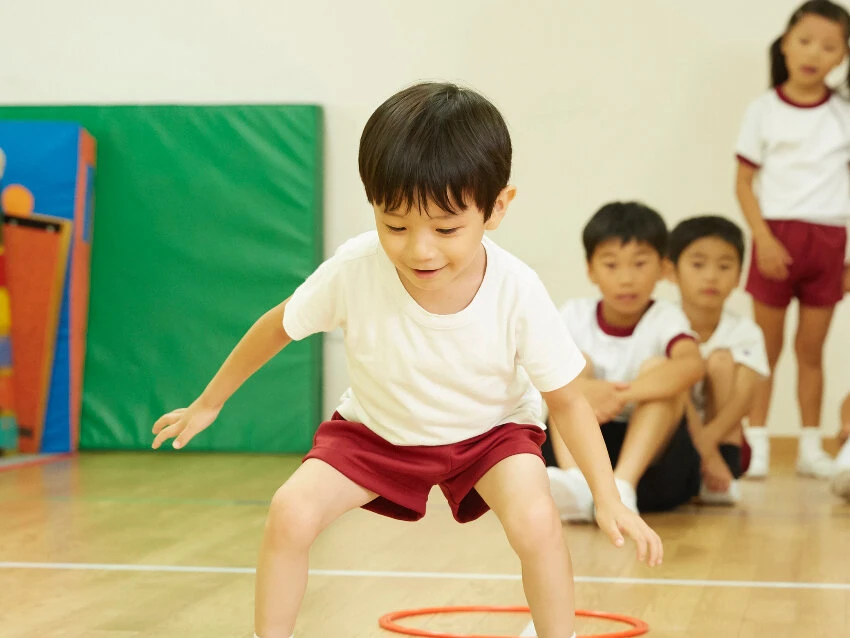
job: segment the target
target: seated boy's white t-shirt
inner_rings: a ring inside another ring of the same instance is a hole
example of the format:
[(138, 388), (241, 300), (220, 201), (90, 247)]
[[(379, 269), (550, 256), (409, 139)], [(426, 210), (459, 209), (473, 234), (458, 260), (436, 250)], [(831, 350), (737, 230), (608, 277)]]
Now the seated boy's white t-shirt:
[(454, 315), (434, 315), (420, 307), (404, 288), (395, 269), (381, 247), (375, 230), (349, 240), (297, 289), (286, 306), (283, 323), (288, 336), (296, 340), (342, 327), (351, 387), (345, 393), (337, 410), (345, 419), (358, 422), (395, 445), (443, 445), (473, 438), (509, 421), (542, 427), (539, 391), (553, 391), (570, 383), (586, 364), (541, 281), (533, 270), (485, 237), (487, 264), (482, 284), (470, 305)]
[[(741, 316), (725, 310), (717, 327), (714, 332), (708, 340), (700, 344), (700, 351), (703, 359), (707, 360), (715, 351), (728, 351), (735, 363), (750, 368), (762, 377), (768, 377), (770, 373), (763, 333), (756, 323), (748, 317)], [(704, 384), (699, 382), (692, 393), (695, 405), (701, 412), (705, 407)]]
[[(641, 366), (650, 359), (667, 357), (674, 344), (682, 338), (693, 338), (688, 319), (682, 310), (675, 304), (661, 300), (654, 300), (635, 327), (628, 329), (621, 329), (607, 325), (602, 316), (600, 300), (585, 298), (569, 300), (561, 307), (561, 316), (581, 352), (588, 356), (593, 365), (595, 378), (611, 382), (631, 382), (638, 376)], [(614, 420), (625, 421), (630, 417), (633, 406), (629, 406)]]

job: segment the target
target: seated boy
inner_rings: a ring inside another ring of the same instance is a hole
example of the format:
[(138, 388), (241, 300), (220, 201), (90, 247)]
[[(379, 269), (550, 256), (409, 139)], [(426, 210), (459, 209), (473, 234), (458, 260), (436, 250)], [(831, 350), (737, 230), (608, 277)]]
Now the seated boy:
[[(598, 211), (586, 225), (583, 235), (589, 278), (600, 290), (602, 298), (569, 300), (560, 312), (588, 364), (576, 382), (588, 399), (600, 424), (622, 501), (634, 511), (666, 511), (691, 500), (700, 490), (700, 458), (691, 441), (684, 416), (690, 388), (703, 377), (703, 361), (685, 315), (676, 304), (651, 298), (662, 273), (668, 235), (665, 223), (657, 212), (639, 203), (610, 203)], [(592, 522), (594, 503), (588, 483), (553, 427), (544, 446), (552, 493), (563, 521)]]
[(727, 311), (724, 307), (726, 300), (739, 283), (744, 255), (744, 240), (742, 231), (733, 221), (717, 216), (701, 216), (682, 221), (670, 234), (668, 253), (673, 265), (673, 279), (680, 289), (682, 307), (693, 331), (699, 337), (701, 353), (706, 363), (706, 380), (694, 389), (688, 412), (691, 437), (702, 459), (702, 480), (700, 500), (708, 504), (735, 504), (740, 498), (737, 480), (746, 469), (742, 454), (743, 434), (742, 419), (750, 410), (758, 381), (770, 375), (763, 334), (752, 319)]

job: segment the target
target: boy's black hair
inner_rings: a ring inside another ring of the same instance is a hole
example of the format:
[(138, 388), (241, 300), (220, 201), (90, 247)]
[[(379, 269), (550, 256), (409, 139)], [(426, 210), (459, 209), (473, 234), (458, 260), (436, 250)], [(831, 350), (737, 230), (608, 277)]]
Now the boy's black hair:
[(739, 263), (743, 263), (745, 250), (744, 237), (742, 230), (736, 223), (724, 217), (713, 215), (707, 215), (690, 218), (682, 221), (670, 232), (668, 246), (668, 255), (671, 261), (677, 265), (682, 253), (694, 242), (705, 237), (716, 237), (730, 244), (735, 250), (739, 258)]
[[(789, 79), (789, 75), (784, 54), (782, 50), (782, 41), (785, 35), (804, 17), (810, 14), (819, 16), (838, 23), (842, 26), (844, 33), (845, 46), (850, 38), (850, 13), (842, 6), (827, 0), (808, 0), (793, 13), (783, 34), (772, 43), (769, 52), (771, 72), (771, 86), (775, 88), (783, 84)], [(845, 81), (845, 89), (850, 89), (850, 68)]]
[(614, 202), (605, 205), (591, 217), (583, 232), (583, 241), (587, 262), (591, 260), (596, 249), (602, 243), (611, 239), (618, 239), (624, 244), (634, 241), (648, 244), (654, 248), (662, 259), (666, 253), (668, 231), (665, 222), (658, 212), (639, 202)]
[(360, 140), (359, 167), (368, 202), (390, 210), (418, 208), (423, 211), (429, 199), (446, 212), (457, 213), (473, 203), (483, 212), (485, 221), (489, 219), (499, 193), (507, 186), (510, 175), (512, 152), (511, 140), (505, 121), (494, 105), (477, 92), (448, 83), (421, 83), (395, 94), (378, 107), (366, 124)]

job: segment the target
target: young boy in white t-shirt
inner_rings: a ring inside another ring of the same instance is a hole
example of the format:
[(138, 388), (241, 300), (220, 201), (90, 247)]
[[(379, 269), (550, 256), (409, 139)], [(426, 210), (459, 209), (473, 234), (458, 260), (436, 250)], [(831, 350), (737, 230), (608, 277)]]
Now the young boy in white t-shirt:
[[(676, 304), (652, 298), (656, 284), (662, 276), (668, 232), (661, 215), (640, 203), (608, 203), (593, 216), (584, 229), (583, 239), (590, 280), (599, 287), (602, 298), (569, 300), (561, 310), (563, 320), (588, 362), (578, 382), (596, 415), (614, 468), (617, 488), (625, 505), (635, 511), (666, 511), (689, 501), (699, 492), (699, 457), (691, 442), (684, 416), (689, 389), (703, 377), (703, 362), (685, 315)], [(555, 501), (563, 521), (586, 522), (593, 520), (594, 498), (586, 477), (560, 439), (559, 432), (551, 428), (544, 451)]]
[(673, 266), (672, 277), (680, 290), (682, 307), (700, 341), (700, 351), (706, 363), (706, 379), (694, 389), (689, 417), (692, 439), (701, 456), (702, 476), (700, 500), (708, 504), (734, 504), (741, 498), (737, 479), (746, 471), (747, 455), (741, 452), (744, 443), (742, 420), (752, 407), (757, 383), (770, 375), (763, 334), (754, 321), (726, 310), (725, 302), (739, 283), (744, 259), (744, 239), (742, 231), (734, 222), (720, 216), (701, 216), (684, 220), (674, 228), (669, 237), (668, 253)]
[(285, 638), (292, 634), (306, 586), (309, 549), (320, 532), (348, 510), (362, 507), (400, 520), (421, 519), (431, 487), (440, 485), (458, 522), (473, 521), (492, 507), (521, 562), (525, 592), (539, 636), (567, 638), (575, 632), (571, 565), (539, 449), (544, 437), (538, 390), (543, 394), (553, 422), (587, 476), (597, 502), (597, 521), (619, 547), (625, 533), (636, 540), (640, 557), (655, 565), (661, 561), (661, 539), (621, 502), (593, 412), (574, 380), (585, 364), (538, 276), (530, 268), (483, 236), (500, 224), (517, 190), (510, 184), (511, 138), (499, 111), (478, 93), (449, 84), (423, 83), (399, 92), (379, 107), (366, 124), (360, 143), (359, 171), (378, 228), (346, 242), (287, 299), (255, 322), (195, 403), (163, 416), (155, 425), (154, 449), (171, 437), (179, 449), (214, 421), (224, 403), (248, 377), (293, 340), (342, 327), (351, 386), (331, 420), (319, 425), (311, 452), (273, 497), (257, 568), (255, 633), (262, 638)]

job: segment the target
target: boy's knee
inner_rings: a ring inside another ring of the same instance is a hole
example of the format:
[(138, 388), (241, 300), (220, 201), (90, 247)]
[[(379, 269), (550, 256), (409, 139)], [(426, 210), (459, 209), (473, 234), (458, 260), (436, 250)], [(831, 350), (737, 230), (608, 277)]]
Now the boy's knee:
[(271, 541), (289, 546), (308, 548), (314, 541), (321, 531), (321, 514), (308, 499), (287, 489), (285, 484), (275, 494), (271, 503), (266, 524), (266, 531)]
[(706, 375), (710, 378), (715, 378), (719, 375), (733, 375), (736, 364), (729, 350), (717, 350), (710, 355), (706, 361)]
[(502, 523), (509, 541), (517, 554), (521, 558), (543, 551), (549, 551), (551, 542), (563, 542), (563, 535), (561, 522), (554, 502), (547, 492), (530, 499), (525, 499), (515, 504), (510, 512), (504, 516)]

